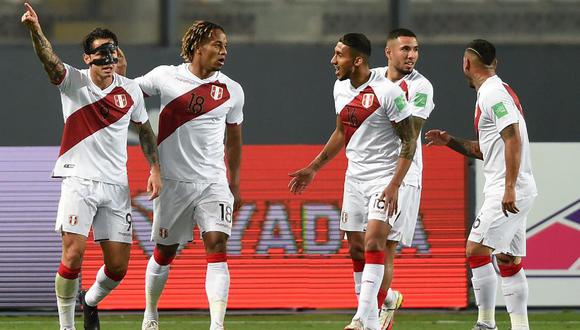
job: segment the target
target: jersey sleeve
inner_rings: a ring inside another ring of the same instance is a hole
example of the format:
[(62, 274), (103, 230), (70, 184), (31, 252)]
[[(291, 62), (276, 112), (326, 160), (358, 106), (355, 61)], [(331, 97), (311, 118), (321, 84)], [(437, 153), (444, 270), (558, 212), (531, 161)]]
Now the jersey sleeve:
[(65, 93), (69, 90), (75, 86), (80, 86), (83, 78), (80, 70), (65, 63), (63, 63), (65, 68), (65, 75), (60, 82), (52, 82), (58, 87), (61, 92)]
[(243, 107), (245, 102), (245, 98), (244, 93), (242, 87), (238, 84), (236, 82), (232, 89), (232, 93), (233, 106), (226, 116), (226, 124), (231, 125), (240, 125), (243, 121)]
[(482, 105), (484, 110), (494, 123), (498, 132), (500, 132), (509, 125), (519, 122), (518, 110), (511, 96), (505, 90), (495, 89), (489, 93), (483, 100)]
[(339, 88), (340, 81), (338, 80), (336, 80), (333, 89), (333, 97), (335, 109), (335, 114), (338, 115), (339, 115), (342, 109), (340, 108), (337, 102), (340, 86)]
[(403, 120), (411, 115), (411, 108), (408, 103), (406, 99), (405, 94), (397, 87), (393, 85), (393, 87), (388, 89), (383, 95), (381, 103), (387, 116), (390, 121), (397, 123)]
[(160, 66), (155, 68), (146, 74), (140, 77), (134, 79), (142, 90), (142, 92), (148, 96), (159, 95), (160, 93), (160, 79), (162, 76), (164, 71), (163, 66)]
[(421, 118), (425, 120), (429, 118), (430, 114), (434, 108), (433, 95), (433, 88), (430, 82), (424, 80), (418, 85), (417, 89), (411, 97), (410, 102), (409, 100), (411, 111), (413, 116)]
[(133, 97), (135, 98), (134, 108), (131, 114), (131, 121), (142, 124), (148, 121), (149, 120), (145, 105), (143, 94), (137, 87)]

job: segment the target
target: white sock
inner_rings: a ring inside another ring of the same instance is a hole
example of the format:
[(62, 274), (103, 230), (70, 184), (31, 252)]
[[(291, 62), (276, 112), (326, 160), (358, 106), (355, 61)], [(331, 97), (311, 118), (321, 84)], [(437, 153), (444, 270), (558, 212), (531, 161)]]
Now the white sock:
[(73, 279), (66, 279), (57, 273), (55, 279), (55, 292), (56, 294), (60, 328), (63, 329), (75, 329), (74, 320), (76, 299), (79, 288), (79, 278)]
[(169, 265), (159, 265), (152, 256), (149, 260), (146, 271), (145, 279), (146, 279), (145, 291), (146, 297), (146, 306), (144, 314), (144, 320), (159, 320), (157, 307), (159, 299), (166, 283), (169, 272)]
[(362, 276), (363, 272), (353, 272), (354, 282), (354, 287), (355, 293), (357, 300), (359, 299), (361, 287), (362, 280)]
[(367, 263), (363, 269), (361, 289), (357, 311), (354, 317), (356, 319), (361, 319), (363, 323), (366, 327), (370, 312), (376, 309), (378, 314), (377, 301), (377, 297), (384, 273), (384, 264), (373, 264)]
[(519, 272), (509, 277), (502, 277), (502, 290), (507, 310), (510, 315), (512, 329), (517, 330), (525, 330), (529, 329), (527, 313), (528, 289), (528, 285), (524, 270), (522, 268)]
[(379, 319), (379, 312), (377, 304), (373, 304), (375, 305), (372, 305), (366, 320), (366, 322), (364, 322), (365, 329), (377, 329), (377, 330), (381, 329)]
[(495, 327), (495, 311), (496, 295), (498, 282), (497, 275), (491, 263), (488, 263), (480, 267), (474, 268), (472, 270), (473, 277), (471, 279), (478, 308), (478, 318), (477, 322), (483, 323), (491, 327)]
[(85, 300), (88, 306), (96, 306), (115, 288), (119, 285), (121, 281), (116, 281), (108, 277), (105, 273), (105, 266), (103, 265), (97, 273), (95, 282), (93, 284), (86, 293)]
[(210, 309), (210, 313), (211, 321), (210, 330), (218, 329), (222, 330), (226, 311), (230, 280), (227, 262), (213, 262), (207, 264), (206, 280), (205, 284), (206, 292)]

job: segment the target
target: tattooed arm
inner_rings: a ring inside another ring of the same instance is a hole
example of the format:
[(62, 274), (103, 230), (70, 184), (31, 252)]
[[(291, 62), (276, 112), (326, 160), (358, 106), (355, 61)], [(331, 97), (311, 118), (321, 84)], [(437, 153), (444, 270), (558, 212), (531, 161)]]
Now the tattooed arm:
[(54, 52), (50, 43), (43, 33), (36, 13), (32, 7), (27, 3), (25, 3), (26, 12), (22, 16), (21, 21), (29, 30), (30, 32), (35, 51), (40, 60), (43, 64), (46, 72), (53, 83), (60, 83), (64, 77), (66, 73), (64, 65), (58, 56)]
[(302, 193), (313, 180), (318, 170), (320, 169), (338, 154), (343, 147), (345, 142), (344, 137), (344, 128), (340, 116), (337, 116), (336, 121), (336, 128), (321, 152), (318, 155), (308, 166), (304, 168), (289, 174), (292, 179), (290, 181), (288, 186), (291, 192), (298, 194)]
[(390, 182), (381, 194), (380, 199), (383, 199), (387, 208), (387, 215), (390, 216), (397, 213), (398, 195), (398, 190), (411, 165), (417, 146), (417, 139), (419, 132), (418, 128), (422, 127), (424, 120), (413, 116), (410, 116), (397, 123), (392, 124), (397, 135), (401, 140), (402, 145), (397, 164), (394, 174)]
[(149, 121), (144, 122), (146, 123), (135, 123), (138, 130), (140, 143), (142, 151), (150, 166), (150, 176), (148, 180), (147, 189), (151, 194), (149, 199), (151, 200), (159, 196), (162, 185), (160, 175), (160, 169), (156, 138)]
[(431, 130), (425, 133), (425, 137), (428, 142), (427, 146), (437, 145), (440, 146), (447, 146), (453, 150), (465, 156), (478, 159), (483, 160), (483, 156), (479, 146), (479, 141), (475, 140), (468, 140), (452, 136), (445, 131), (439, 130)]
[(513, 213), (518, 213), (519, 211), (515, 204), (516, 198), (516, 192), (515, 190), (517, 177), (519, 172), (521, 157), (521, 138), (519, 132), (519, 124), (515, 123), (504, 128), (500, 133), (500, 134), (505, 146), (504, 154), (506, 171), (505, 178), (505, 189), (502, 204), (502, 210), (505, 216), (508, 217), (508, 212)]

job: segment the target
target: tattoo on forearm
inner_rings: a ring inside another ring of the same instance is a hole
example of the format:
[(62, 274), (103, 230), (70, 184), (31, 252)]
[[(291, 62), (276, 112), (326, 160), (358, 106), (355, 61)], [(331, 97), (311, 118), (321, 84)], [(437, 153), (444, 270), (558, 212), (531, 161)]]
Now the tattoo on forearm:
[(64, 65), (58, 56), (54, 52), (50, 43), (41, 31), (31, 31), (31, 36), (33, 43), (35, 51), (37, 55), (43, 64), (46, 71), (51, 81), (56, 82), (60, 82), (66, 73)]
[(482, 155), (480, 150), (478, 141), (472, 141), (454, 137), (448, 142), (447, 146), (453, 150), (466, 156), (479, 159), (482, 159)]
[(150, 165), (158, 164), (159, 161), (158, 154), (156, 139), (155, 135), (148, 121), (141, 126), (139, 133), (140, 142), (142, 150)]
[(393, 126), (397, 135), (398, 135), (401, 140), (402, 144), (400, 153), (398, 158), (403, 158), (411, 160), (413, 159), (416, 149), (417, 143), (416, 143), (418, 132), (417, 125), (413, 123), (411, 117), (405, 119), (398, 123), (394, 123)]

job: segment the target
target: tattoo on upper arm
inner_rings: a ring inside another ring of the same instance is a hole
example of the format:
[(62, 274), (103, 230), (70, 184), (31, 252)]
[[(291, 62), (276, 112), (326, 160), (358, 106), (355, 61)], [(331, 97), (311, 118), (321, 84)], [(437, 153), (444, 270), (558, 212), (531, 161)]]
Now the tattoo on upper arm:
[(412, 118), (415, 118), (411, 116), (411, 117), (406, 118), (398, 123), (393, 123), (394, 130), (401, 140), (402, 144), (400, 153), (398, 157), (412, 160), (414, 156), (416, 148), (416, 143), (418, 132)]
[(140, 125), (139, 133), (139, 137), (142, 150), (150, 165), (156, 164), (159, 162), (158, 157), (158, 153), (156, 139), (155, 135), (150, 125), (149, 121), (148, 121)]
[(49, 77), (52, 82), (60, 82), (63, 78), (65, 76), (66, 72), (64, 65), (58, 56), (54, 52), (50, 43), (41, 31), (32, 31), (31, 34), (34, 47), (37, 55), (43, 64), (45, 69)]
[(511, 124), (503, 129), (500, 133), (501, 136), (504, 141), (511, 138), (515, 137), (517, 134), (516, 130), (518, 124), (516, 123), (512, 124)]

